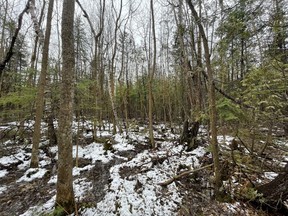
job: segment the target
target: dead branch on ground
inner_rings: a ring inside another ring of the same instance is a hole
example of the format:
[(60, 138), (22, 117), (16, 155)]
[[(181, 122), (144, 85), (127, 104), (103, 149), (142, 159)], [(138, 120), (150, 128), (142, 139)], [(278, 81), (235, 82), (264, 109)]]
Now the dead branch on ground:
[(157, 184), (161, 186), (166, 186), (181, 178), (186, 176), (194, 172), (195, 172), (208, 168), (213, 166), (213, 164), (210, 164), (199, 168), (187, 171), (184, 172), (178, 175), (172, 177), (172, 178), (160, 183)]

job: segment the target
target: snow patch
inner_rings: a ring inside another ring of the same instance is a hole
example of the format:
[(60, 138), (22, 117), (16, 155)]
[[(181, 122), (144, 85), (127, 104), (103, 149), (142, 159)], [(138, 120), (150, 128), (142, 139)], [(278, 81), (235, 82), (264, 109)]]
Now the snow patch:
[(7, 186), (0, 186), (0, 194), (1, 194), (7, 190)]
[(57, 175), (54, 176), (53, 175), (47, 183), (50, 184), (56, 184), (57, 182)]
[(86, 193), (89, 191), (91, 191), (93, 187), (91, 182), (86, 182), (88, 181), (84, 178), (82, 178), (74, 180), (73, 184), (73, 188), (75, 196), (75, 200), (80, 200), (84, 198)]
[(91, 170), (94, 166), (92, 165), (88, 165), (86, 166), (81, 168), (77, 167), (74, 167), (73, 170), (73, 176), (81, 175), (80, 174), (80, 172), (85, 171)]
[(278, 175), (278, 174), (274, 172), (264, 172), (265, 179), (266, 178), (270, 180), (271, 180), (275, 179)]
[[(175, 183), (168, 185), (166, 189), (164, 189), (156, 183), (158, 183), (166, 180), (175, 174), (175, 168), (181, 163), (194, 167), (199, 166), (198, 156), (203, 156), (206, 152), (204, 147), (200, 147), (190, 152), (184, 152), (181, 158), (176, 154), (183, 150), (183, 146), (177, 146), (170, 142), (164, 142), (158, 152), (146, 150), (138, 154), (132, 160), (114, 166), (110, 168), (110, 175), (111, 183), (107, 186), (105, 197), (99, 202), (95, 208), (90, 208), (83, 210), (82, 215), (90, 216), (91, 215), (143, 215), (175, 215), (176, 210), (181, 203), (182, 198)], [(169, 158), (162, 163), (153, 164), (152, 158), (164, 158), (169, 155)], [(132, 173), (127, 173), (130, 169)]]
[(8, 174), (8, 172), (5, 168), (4, 170), (0, 170), (0, 178), (1, 178)]
[[(114, 158), (114, 154), (109, 151), (107, 152), (103, 149), (103, 145), (94, 142), (89, 145), (85, 146), (84, 148), (80, 146), (78, 146), (78, 157), (80, 158), (91, 159), (93, 164), (96, 161), (100, 161), (104, 163), (107, 163)], [(76, 158), (76, 146), (73, 146), (73, 157)]]
[(46, 203), (41, 206), (37, 206), (31, 207), (24, 213), (18, 216), (23, 216), (40, 215), (45, 215), (45, 214), (49, 215), (49, 213), (51, 213), (54, 207), (56, 198), (56, 195), (55, 195), (50, 199), (46, 202)]
[(8, 166), (14, 163), (16, 163), (20, 160), (16, 160), (18, 159), (11, 157), (13, 156), (5, 156), (1, 158), (0, 159), (0, 164), (5, 165), (3, 166)]
[(46, 169), (40, 168), (32, 168), (28, 169), (22, 177), (15, 182), (20, 182), (24, 181), (29, 182), (35, 180), (33, 179), (38, 179), (43, 177), (47, 171)]

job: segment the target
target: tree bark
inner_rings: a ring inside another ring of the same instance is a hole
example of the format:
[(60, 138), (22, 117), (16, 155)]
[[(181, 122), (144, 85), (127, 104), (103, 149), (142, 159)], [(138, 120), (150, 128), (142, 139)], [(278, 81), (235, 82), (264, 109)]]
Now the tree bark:
[(197, 148), (198, 147), (197, 138), (198, 133), (200, 124), (199, 123), (198, 121), (194, 122), (190, 122), (187, 120), (185, 121), (184, 122), (182, 134), (180, 138), (180, 144), (185, 144), (183, 143), (187, 142), (187, 151), (191, 151)]
[(74, 42), (73, 26), (74, 24), (75, 0), (63, 0), (62, 23), (62, 32), (61, 36), (62, 42), (62, 56), (63, 60), (62, 67), (62, 79), (60, 95), (59, 124), (58, 158), (58, 167), (57, 184), (56, 207), (63, 209), (63, 212), (70, 214), (74, 212), (75, 202), (73, 187), (73, 180), (72, 171), (73, 167), (72, 146), (72, 124), (73, 118), (74, 82), (75, 65)]
[(33, 144), (32, 147), (32, 151), (30, 167), (33, 168), (37, 168), (39, 165), (39, 160), (38, 156), (39, 150), (39, 145), (41, 134), (41, 121), (43, 114), (44, 107), (44, 103), (46, 80), (47, 73), (48, 67), (49, 49), (51, 30), (52, 14), (53, 12), (54, 0), (50, 0), (49, 3), (47, 18), (47, 22), (45, 35), (43, 51), (42, 56), (42, 63), (40, 76), (39, 80), (37, 96), (36, 101), (36, 111), (35, 118), (34, 131), (32, 140)]

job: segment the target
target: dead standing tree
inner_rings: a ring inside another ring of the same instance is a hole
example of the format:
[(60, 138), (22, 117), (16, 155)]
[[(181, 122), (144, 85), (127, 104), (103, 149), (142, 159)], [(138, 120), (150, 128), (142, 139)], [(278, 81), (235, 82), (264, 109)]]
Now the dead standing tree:
[[(183, 118), (185, 118), (183, 126), (182, 134), (180, 138), (180, 143), (182, 144), (187, 143), (187, 151), (193, 150), (198, 147), (197, 139), (200, 123), (201, 97), (201, 84), (200, 79), (199, 72), (198, 68), (202, 67), (201, 62), (201, 45), (199, 47), (199, 41), (201, 44), (201, 39), (199, 37), (198, 46), (198, 52), (197, 54), (195, 41), (194, 36), (194, 27), (189, 36), (191, 40), (191, 51), (187, 50), (189, 46), (187, 46), (187, 42), (185, 40), (186, 35), (185, 31), (184, 10), (183, 0), (179, 0), (179, 7), (172, 6), (175, 14), (175, 18), (177, 25), (177, 40), (179, 44), (179, 59), (181, 66), (181, 74), (183, 86), (182, 88), (183, 94), (183, 110), (184, 114)], [(194, 58), (194, 54), (197, 58), (197, 68), (195, 69), (192, 68), (193, 62), (192, 64), (188, 57), (190, 55), (192, 55), (192, 59)]]

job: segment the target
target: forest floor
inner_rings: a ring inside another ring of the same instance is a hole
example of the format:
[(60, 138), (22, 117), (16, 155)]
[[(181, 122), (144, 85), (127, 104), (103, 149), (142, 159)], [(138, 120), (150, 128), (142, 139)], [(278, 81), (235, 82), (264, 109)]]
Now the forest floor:
[[(262, 184), (270, 181), (277, 176), (277, 171), (288, 162), (288, 141), (282, 137), (274, 141), (273, 145), (266, 149), (266, 158), (258, 157), (256, 162), (249, 157), (246, 149), (242, 149), (237, 158), (242, 161), (241, 166), (230, 166), (232, 136), (218, 137), (223, 161), (228, 161), (227, 171), (228, 177), (224, 184), (224, 189), (230, 193), (229, 202), (216, 202), (213, 198), (213, 183), (211, 167), (186, 175), (166, 186), (158, 185), (180, 173), (202, 167), (212, 162), (206, 130), (201, 127), (198, 139), (200, 145), (194, 150), (187, 153), (184, 146), (179, 144), (180, 128), (175, 126), (171, 129), (163, 124), (156, 125), (154, 132), (157, 147), (154, 151), (149, 148), (147, 126), (133, 126), (127, 133), (114, 135), (108, 130), (98, 131), (99, 142), (92, 142), (92, 134), (88, 123), (82, 126), (85, 127), (78, 149), (78, 166), (73, 169), (75, 199), (77, 203), (78, 215), (90, 216), (95, 215), (105, 216), (114, 215), (126, 216), (131, 215), (227, 215), (270, 215), (266, 212), (253, 207), (249, 202), (238, 199), (239, 195), (248, 197), (259, 196), (256, 191), (249, 191), (245, 185), (248, 178), (256, 184)], [(43, 123), (43, 135), (40, 147), (40, 166), (37, 170), (29, 168), (32, 147), (31, 142), (32, 133), (27, 133), (24, 142), (20, 143), (15, 139), (1, 139), (0, 158), (0, 216), (20, 215), (24, 216), (37, 215), (50, 215), (53, 211), (56, 195), (57, 167), (57, 146), (50, 146), (45, 136), (45, 127)], [(11, 123), (0, 127), (0, 132), (3, 134), (16, 127), (17, 123)], [(113, 144), (111, 150), (103, 150), (104, 143), (108, 138)], [(27, 122), (25, 126), (27, 131), (32, 128), (33, 122)], [(73, 146), (73, 155), (75, 159), (77, 146)], [(74, 128), (76, 132), (77, 125), (75, 122)]]

